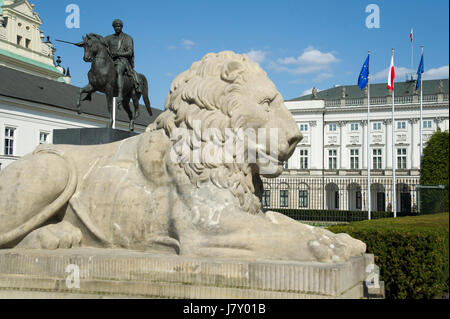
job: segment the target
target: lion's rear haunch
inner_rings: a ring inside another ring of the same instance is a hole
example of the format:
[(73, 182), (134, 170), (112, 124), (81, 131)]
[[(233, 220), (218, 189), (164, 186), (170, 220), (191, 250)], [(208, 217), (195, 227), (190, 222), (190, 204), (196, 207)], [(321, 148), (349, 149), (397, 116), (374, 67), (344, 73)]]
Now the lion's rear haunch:
[[(48, 146), (57, 153), (47, 155), (35, 153), (20, 160), (0, 174), (0, 243), (18, 241), (24, 236), (18, 247), (52, 249), (80, 246), (152, 250), (167, 249), (173, 253), (189, 256), (269, 259), (330, 262), (339, 262), (365, 253), (365, 244), (346, 235), (335, 235), (323, 229), (310, 227), (279, 214), (262, 212), (260, 198), (263, 188), (260, 176), (277, 177), (283, 172), (283, 162), (289, 159), (302, 137), (295, 121), (285, 105), (281, 95), (261, 67), (246, 56), (228, 52), (207, 55), (174, 80), (166, 100), (165, 110), (143, 134), (117, 143), (90, 147), (64, 146)], [(227, 142), (223, 137), (229, 131), (252, 130), (258, 132), (258, 144), (250, 138), (241, 147), (233, 140), (230, 161), (212, 160), (207, 151), (210, 143), (223, 148)], [(237, 150), (241, 150), (247, 155), (256, 150), (259, 157), (253, 162), (245, 155), (241, 161)], [(180, 139), (180, 129), (199, 139)], [(276, 144), (264, 132), (276, 131)], [(3, 185), (14, 185), (13, 195), (9, 194)], [(191, 157), (197, 149), (201, 150), (198, 162)], [(267, 172), (266, 163), (273, 165), (273, 171)], [(40, 167), (38, 174), (30, 173)], [(208, 134), (213, 128), (216, 134)], [(55, 223), (49, 221), (57, 216)]]

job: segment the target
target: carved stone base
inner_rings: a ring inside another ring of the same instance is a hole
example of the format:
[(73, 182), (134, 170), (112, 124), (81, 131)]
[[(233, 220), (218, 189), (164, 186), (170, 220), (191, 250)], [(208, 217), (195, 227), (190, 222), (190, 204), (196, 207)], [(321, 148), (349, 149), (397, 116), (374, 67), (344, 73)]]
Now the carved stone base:
[[(137, 297), (154, 298), (213, 299), (313, 299), (334, 298), (357, 299), (366, 297), (363, 283), (367, 276), (366, 269), (368, 265), (373, 264), (373, 254), (352, 258), (348, 262), (336, 264), (327, 264), (304, 262), (229, 260), (217, 260), (181, 257), (177, 256), (116, 250), (81, 249), (51, 251), (29, 250), (8, 250), (0, 251), (0, 298), (8, 298), (8, 290), (13, 298), (17, 293), (24, 298), (38, 298), (48, 295), (59, 298), (73, 298), (77, 296), (81, 298), (133, 298)], [(77, 269), (79, 269), (79, 288), (73, 287), (76, 283)]]
[(96, 145), (107, 144), (116, 142), (138, 135), (137, 133), (120, 130), (109, 128), (83, 128), (81, 129), (74, 129), (54, 130), (53, 135), (53, 144), (78, 145)]

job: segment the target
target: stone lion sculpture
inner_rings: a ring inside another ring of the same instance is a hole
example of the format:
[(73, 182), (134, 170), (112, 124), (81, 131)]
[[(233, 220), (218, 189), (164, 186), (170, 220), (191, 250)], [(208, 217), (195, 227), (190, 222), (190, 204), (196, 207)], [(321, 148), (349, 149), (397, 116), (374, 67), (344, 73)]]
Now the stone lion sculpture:
[[(326, 230), (305, 225), (275, 212), (263, 212), (259, 198), (263, 190), (260, 176), (273, 177), (280, 175), (283, 169), (282, 165), (293, 153), (302, 136), (292, 116), (285, 106), (281, 95), (262, 69), (245, 55), (239, 55), (232, 52), (223, 52), (216, 54), (209, 54), (175, 79), (166, 100), (165, 110), (144, 134), (117, 143), (94, 146), (44, 145), (0, 172), (0, 248), (50, 249), (84, 247), (118, 248), (161, 252), (200, 257), (339, 262), (364, 254), (366, 248), (365, 244), (345, 234), (334, 234)], [(207, 153), (200, 153), (200, 161), (195, 161), (182, 149), (194, 150), (210, 144), (222, 146), (225, 138), (203, 134), (209, 127), (220, 133), (226, 130), (252, 129), (257, 131), (259, 139), (264, 131), (275, 130), (277, 142), (270, 145), (269, 137), (256, 140), (246, 137), (243, 149), (245, 161), (237, 161), (238, 148), (233, 143), (230, 162), (210, 160)], [(200, 135), (197, 142), (180, 138), (179, 130)], [(258, 154), (254, 162), (247, 159), (252, 150)], [(264, 165), (273, 165), (272, 171), (264, 171)]]

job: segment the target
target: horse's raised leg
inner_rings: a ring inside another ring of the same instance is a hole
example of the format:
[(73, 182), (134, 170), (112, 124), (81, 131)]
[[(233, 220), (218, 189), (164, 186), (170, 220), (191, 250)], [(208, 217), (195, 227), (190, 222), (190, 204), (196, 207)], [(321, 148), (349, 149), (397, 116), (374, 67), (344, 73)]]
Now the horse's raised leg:
[(91, 94), (95, 91), (91, 84), (89, 84), (83, 88), (80, 89), (77, 101), (77, 110), (78, 114), (81, 114), (81, 98), (82, 94), (87, 93), (88, 95), (87, 97), (90, 101)]

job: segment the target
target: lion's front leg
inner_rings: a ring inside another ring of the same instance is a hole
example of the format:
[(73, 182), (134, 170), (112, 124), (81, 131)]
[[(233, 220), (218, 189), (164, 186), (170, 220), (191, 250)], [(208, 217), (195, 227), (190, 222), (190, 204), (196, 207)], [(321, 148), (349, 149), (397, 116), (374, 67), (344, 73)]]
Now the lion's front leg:
[(221, 205), (209, 206), (200, 205), (192, 215), (190, 221), (184, 221), (185, 224), (193, 223), (191, 228), (186, 228), (181, 240), (183, 254), (206, 257), (247, 258), (273, 260), (287, 260), (324, 262), (328, 263), (346, 261), (351, 257), (363, 255), (366, 249), (365, 244), (345, 234), (336, 235), (326, 230), (305, 225), (280, 214), (272, 212), (256, 215), (251, 215), (234, 207), (225, 208)]

